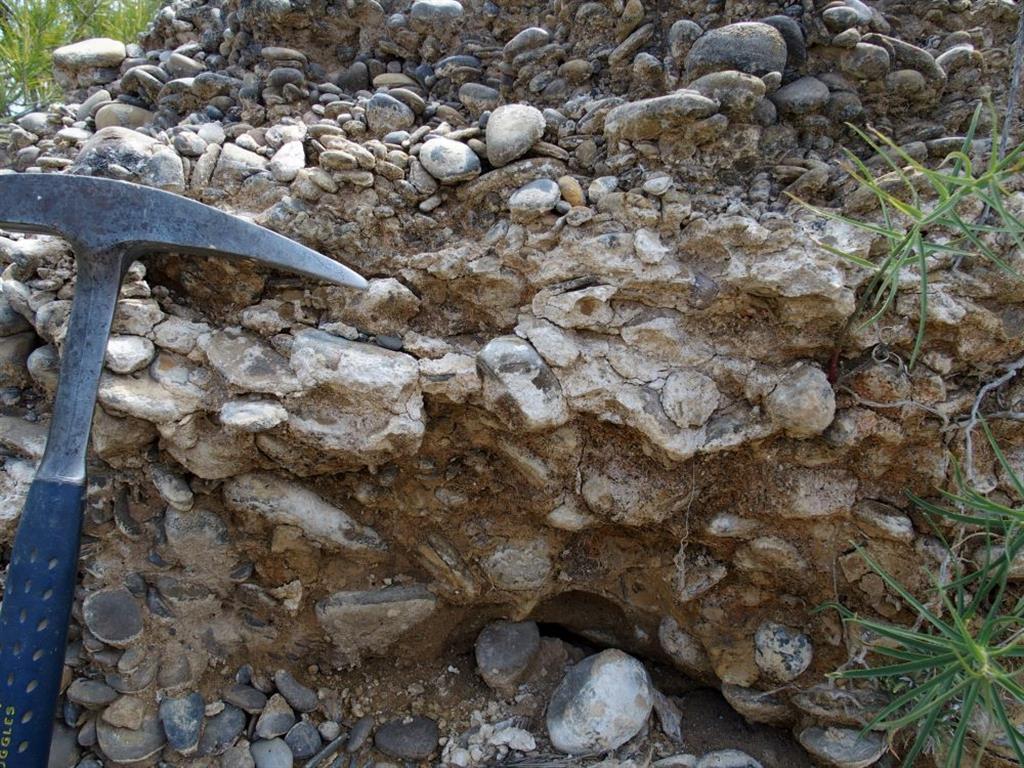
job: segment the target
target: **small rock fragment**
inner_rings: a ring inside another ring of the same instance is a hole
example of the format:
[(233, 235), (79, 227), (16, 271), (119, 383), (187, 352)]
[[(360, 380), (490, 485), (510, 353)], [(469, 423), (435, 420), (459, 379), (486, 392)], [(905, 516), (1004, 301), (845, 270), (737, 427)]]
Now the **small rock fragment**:
[(834, 390), (825, 373), (813, 365), (802, 365), (787, 375), (768, 396), (765, 403), (767, 412), (791, 437), (804, 438), (820, 434), (826, 430), (835, 416), (836, 403)]

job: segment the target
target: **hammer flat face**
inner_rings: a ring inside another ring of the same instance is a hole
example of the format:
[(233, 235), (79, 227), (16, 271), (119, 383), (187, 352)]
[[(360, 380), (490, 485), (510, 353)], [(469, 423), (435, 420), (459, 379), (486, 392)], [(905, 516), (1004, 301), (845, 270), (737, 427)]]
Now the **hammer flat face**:
[(141, 185), (101, 178), (58, 174), (0, 174), (0, 227), (25, 232), (56, 234), (70, 241), (79, 260), (91, 253), (120, 249), (128, 260), (144, 253), (171, 252), (246, 258), (312, 278), (360, 289), (366, 289), (366, 280), (354, 271), (289, 239), (243, 219), (177, 195)]

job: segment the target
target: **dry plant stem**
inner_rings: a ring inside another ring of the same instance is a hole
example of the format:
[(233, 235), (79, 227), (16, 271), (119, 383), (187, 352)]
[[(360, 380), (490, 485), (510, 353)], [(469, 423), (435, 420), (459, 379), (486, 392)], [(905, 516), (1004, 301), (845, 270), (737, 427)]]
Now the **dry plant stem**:
[(1024, 367), (1024, 356), (1005, 366), (1005, 372), (996, 379), (982, 386), (972, 406), (969, 419), (964, 427), (965, 431), (964, 443), (965, 447), (964, 465), (966, 476), (969, 482), (973, 484), (975, 480), (973, 460), (973, 432), (977, 425), (980, 418), (980, 408), (986, 396), (991, 392), (1001, 387), (1015, 377)]
[(985, 415), (987, 420), (1003, 420), (1024, 422), (1024, 411), (997, 411)]
[(949, 425), (949, 417), (938, 409), (912, 400), (902, 400), (885, 403), (870, 400), (863, 398), (850, 388), (844, 385), (840, 385), (835, 389), (850, 395), (860, 405), (864, 405), (872, 408), (887, 409), (909, 407), (917, 408), (937, 417), (943, 422), (943, 428)]
[(348, 733), (338, 736), (324, 747), (322, 750), (315, 755), (305, 764), (305, 768), (317, 768), (322, 762), (335, 754), (348, 740)]

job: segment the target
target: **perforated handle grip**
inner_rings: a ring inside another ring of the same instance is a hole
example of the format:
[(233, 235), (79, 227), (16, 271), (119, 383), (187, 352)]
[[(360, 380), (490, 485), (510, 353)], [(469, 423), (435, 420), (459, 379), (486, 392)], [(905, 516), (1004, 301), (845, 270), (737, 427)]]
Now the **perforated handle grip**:
[(62, 676), (69, 618), (74, 596), (84, 500), (83, 485), (37, 479), (32, 483), (16, 536), (0, 616), (0, 764), (22, 768), (47, 768), (56, 704)]

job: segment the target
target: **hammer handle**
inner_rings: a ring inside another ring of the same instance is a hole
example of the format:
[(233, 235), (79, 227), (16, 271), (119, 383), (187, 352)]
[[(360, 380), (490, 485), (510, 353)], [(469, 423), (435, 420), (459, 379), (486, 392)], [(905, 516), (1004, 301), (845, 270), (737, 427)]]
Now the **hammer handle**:
[(84, 500), (84, 484), (37, 478), (31, 485), (16, 536), (0, 614), (0, 764), (22, 768), (47, 768), (57, 700), (60, 690), (70, 614), (74, 596)]

